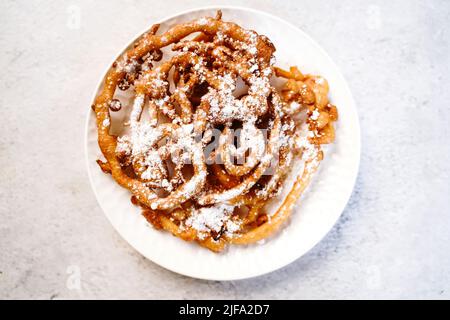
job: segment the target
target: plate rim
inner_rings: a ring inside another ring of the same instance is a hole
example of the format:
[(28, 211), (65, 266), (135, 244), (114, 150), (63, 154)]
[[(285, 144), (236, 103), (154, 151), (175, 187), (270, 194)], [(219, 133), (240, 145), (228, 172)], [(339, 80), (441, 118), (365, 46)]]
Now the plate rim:
[[(299, 255), (294, 255), (288, 260), (266, 269), (262, 268), (256, 272), (250, 274), (217, 276), (213, 277), (183, 272), (183, 269), (178, 269), (155, 260), (151, 259), (146, 255), (126, 238), (120, 229), (116, 228), (111, 219), (104, 209), (99, 199), (93, 180), (93, 175), (90, 168), (89, 153), (89, 124), (92, 114), (91, 107), (87, 108), (84, 130), (84, 151), (85, 163), (88, 175), (90, 186), (95, 196), (96, 201), (111, 225), (124, 241), (141, 255), (152, 262), (161, 267), (175, 273), (197, 279), (217, 281), (230, 281), (254, 278), (274, 272), (289, 265), (302, 257), (309, 252), (325, 238), (335, 226), (345, 210), (354, 191), (358, 175), (360, 170), (361, 150), (361, 130), (358, 111), (353, 95), (345, 78), (339, 67), (321, 45), (307, 33), (292, 23), (276, 15), (264, 11), (243, 6), (227, 5), (212, 5), (210, 6), (202, 6), (184, 10), (171, 15), (165, 16), (153, 23), (161, 23), (192, 13), (201, 11), (227, 9), (232, 10), (252, 12), (259, 15), (265, 16), (286, 25), (300, 33), (312, 43), (332, 64), (341, 80), (342, 84), (349, 93), (350, 108), (355, 115), (355, 136), (356, 145), (354, 145), (355, 151), (355, 162), (352, 174), (353, 174), (351, 183), (352, 187), (343, 204), (330, 227), (318, 240), (310, 245)], [(92, 103), (95, 99), (104, 81), (104, 77), (112, 64), (118, 56), (123, 53), (130, 44), (148, 30), (148, 26), (138, 33), (128, 41), (126, 46), (121, 46), (122, 50), (115, 56), (111, 60), (107, 65), (89, 101)]]

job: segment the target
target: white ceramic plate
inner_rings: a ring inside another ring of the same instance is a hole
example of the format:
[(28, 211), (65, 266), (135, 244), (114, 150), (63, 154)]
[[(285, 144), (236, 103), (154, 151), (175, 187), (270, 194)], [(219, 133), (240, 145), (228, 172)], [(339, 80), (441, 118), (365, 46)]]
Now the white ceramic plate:
[[(97, 142), (97, 133), (93, 111), (88, 113), (86, 128), (86, 145), (87, 163), (90, 180), (99, 204), (114, 227), (126, 241), (144, 256), (163, 267), (178, 273), (197, 278), (215, 280), (232, 280), (248, 278), (264, 274), (285, 266), (302, 256), (322, 239), (333, 226), (344, 209), (352, 191), (358, 171), (360, 151), (360, 134), (357, 113), (351, 93), (342, 75), (331, 59), (318, 44), (296, 27), (277, 17), (258, 11), (245, 8), (229, 7), (221, 7), (224, 21), (233, 21), (248, 29), (252, 29), (269, 37), (276, 46), (277, 65), (283, 67), (297, 64), (302, 72), (315, 73), (323, 76), (328, 80), (330, 87), (330, 100), (339, 107), (339, 119), (336, 126), (336, 140), (333, 146), (329, 149), (318, 173), (288, 222), (280, 232), (261, 244), (246, 246), (231, 246), (224, 253), (216, 254), (193, 243), (188, 243), (177, 238), (168, 233), (155, 230), (142, 217), (139, 209), (130, 203), (130, 193), (116, 184), (110, 176), (102, 173), (95, 161), (101, 155)], [(161, 21), (160, 31), (176, 24), (204, 16), (214, 16), (218, 7), (209, 7), (184, 12)]]

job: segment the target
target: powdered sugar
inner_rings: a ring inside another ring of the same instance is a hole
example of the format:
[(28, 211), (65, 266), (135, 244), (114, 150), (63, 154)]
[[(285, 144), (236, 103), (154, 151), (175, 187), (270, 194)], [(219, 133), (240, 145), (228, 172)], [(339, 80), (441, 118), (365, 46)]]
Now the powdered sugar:
[(315, 132), (307, 130), (306, 135), (302, 134), (296, 135), (295, 140), (295, 145), (297, 149), (302, 150), (302, 160), (306, 162), (306, 170), (311, 171), (317, 167), (319, 163), (318, 157), (319, 149), (316, 145), (310, 142), (310, 138), (315, 137)]
[(210, 110), (208, 119), (214, 124), (219, 123), (227, 123), (235, 120), (239, 120), (243, 122), (255, 122), (255, 110), (259, 110), (263, 114), (267, 108), (267, 98), (271, 91), (268, 75), (260, 75), (254, 74), (248, 79), (249, 85), (248, 94), (241, 99), (234, 97), (233, 92), (236, 88), (236, 83), (237, 79), (227, 72), (223, 75), (218, 77), (219, 89), (210, 88), (208, 93), (202, 99), (206, 100), (210, 106)]
[(102, 126), (104, 127), (108, 127), (110, 125), (110, 121), (109, 118), (105, 118), (102, 122)]
[(133, 103), (132, 110), (130, 117), (130, 121), (131, 125), (135, 125), (139, 120), (141, 115), (145, 99), (145, 96), (143, 95), (137, 95)]
[(227, 204), (217, 204), (213, 206), (201, 208), (193, 212), (191, 216), (185, 222), (186, 226), (190, 227), (200, 232), (204, 233), (208, 233), (212, 231), (218, 233), (225, 230), (222, 229), (225, 228), (228, 233), (231, 234), (239, 230), (240, 226), (237, 222), (230, 220), (230, 219), (235, 207)]
[(201, 18), (197, 20), (198, 24), (204, 25), (208, 23), (208, 19), (204, 17)]
[(124, 54), (116, 63), (116, 67), (119, 72), (124, 72), (131, 73), (135, 71), (138, 64), (136, 60), (134, 59), (130, 59), (127, 54)]
[(316, 108), (312, 113), (310, 117), (310, 119), (314, 121), (318, 120), (320, 114), (318, 110)]

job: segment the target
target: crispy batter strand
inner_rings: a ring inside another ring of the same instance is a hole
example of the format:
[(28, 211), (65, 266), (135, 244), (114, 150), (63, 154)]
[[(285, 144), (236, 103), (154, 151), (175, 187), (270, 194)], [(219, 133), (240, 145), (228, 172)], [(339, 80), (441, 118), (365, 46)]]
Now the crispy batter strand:
[[(105, 77), (103, 86), (93, 105), (98, 131), (98, 144), (107, 162), (97, 161), (103, 172), (110, 174), (117, 183), (131, 192), (133, 203), (142, 207), (144, 217), (157, 229), (164, 230), (186, 241), (193, 241), (215, 252), (223, 250), (227, 244), (250, 244), (269, 237), (288, 219), (297, 201), (310, 182), (323, 157), (321, 145), (333, 142), (335, 138), (334, 122), (338, 120), (338, 109), (328, 101), (329, 83), (320, 76), (304, 74), (295, 66), (286, 70), (273, 66), (275, 48), (268, 38), (253, 31), (244, 29), (235, 23), (222, 21), (222, 13), (218, 11), (215, 17), (206, 17), (176, 25), (161, 33), (159, 24), (154, 25), (115, 61)], [(294, 161), (300, 161), (305, 165), (279, 207), (273, 214), (266, 212), (266, 205), (279, 195), (293, 166)], [(110, 133), (112, 122), (110, 112), (117, 112), (123, 108), (130, 108), (129, 120), (120, 124), (127, 128), (119, 137)], [(117, 88), (134, 94), (133, 103), (127, 106), (115, 93)], [(270, 81), (273, 74), (286, 80), (281, 90), (274, 89)], [(169, 46), (174, 55), (164, 60), (163, 49)], [(208, 154), (210, 144), (217, 147)], [(241, 90), (240, 83), (244, 83), (247, 89)]]

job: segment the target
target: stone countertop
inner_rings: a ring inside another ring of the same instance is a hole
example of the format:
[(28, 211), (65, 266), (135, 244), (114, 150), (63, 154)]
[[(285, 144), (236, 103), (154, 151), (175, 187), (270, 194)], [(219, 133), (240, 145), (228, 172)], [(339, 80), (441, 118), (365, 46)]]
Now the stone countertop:
[(338, 223), (320, 244), (303, 257), (285, 268), (264, 276), (243, 281), (221, 282), (196, 280), (167, 271), (147, 260), (128, 245), (114, 230), (100, 209), (88, 182), (84, 154), (84, 123), (92, 92), (111, 58), (135, 35), (146, 28), (154, 21), (182, 10), (217, 3), (213, 1), (140, 1), (42, 1), (5, 1), (0, 2), (0, 107), (3, 123), (0, 129), (0, 298), (64, 299), (91, 298), (243, 298), (284, 298), (288, 299), (341, 298), (450, 298), (450, 222), (449, 177), (450, 33), (450, 4), (445, 1), (372, 1), (366, 4), (356, 1), (227, 1), (231, 4), (250, 6), (282, 17), (306, 31), (326, 49), (341, 69), (349, 83), (358, 107), (362, 131), (362, 156), (359, 176), (352, 198)]

